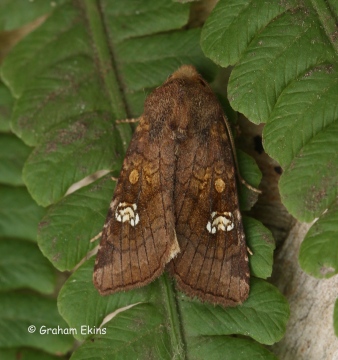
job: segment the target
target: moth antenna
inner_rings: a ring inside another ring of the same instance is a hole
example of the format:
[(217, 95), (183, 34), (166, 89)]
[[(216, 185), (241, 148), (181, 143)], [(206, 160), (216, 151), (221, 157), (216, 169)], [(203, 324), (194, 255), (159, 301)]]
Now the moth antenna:
[(261, 195), (262, 191), (252, 186), (245, 181), (240, 174), (237, 156), (235, 147), (234, 140), (230, 127), (230, 125), (226, 117), (224, 115), (223, 117), (224, 121), (226, 126), (230, 141), (232, 149), (233, 156), (236, 169), (237, 176), (239, 181), (250, 190)]
[(252, 257), (253, 253), (249, 247), (247, 245), (247, 251)]
[(99, 238), (102, 236), (102, 230), (100, 233), (90, 240), (90, 242), (94, 242)]
[(116, 122), (115, 120), (116, 124), (129, 123), (135, 123), (140, 121), (140, 118), (132, 118), (130, 119), (116, 120)]

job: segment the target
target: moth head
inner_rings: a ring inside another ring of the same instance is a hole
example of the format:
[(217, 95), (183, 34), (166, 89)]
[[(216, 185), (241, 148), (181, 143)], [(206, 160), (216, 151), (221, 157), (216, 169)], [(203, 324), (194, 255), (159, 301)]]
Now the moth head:
[(195, 67), (191, 65), (182, 65), (178, 70), (173, 73), (170, 77), (171, 80), (177, 78), (181, 79), (182, 78), (188, 78), (192, 79), (196, 78), (200, 78), (200, 76)]

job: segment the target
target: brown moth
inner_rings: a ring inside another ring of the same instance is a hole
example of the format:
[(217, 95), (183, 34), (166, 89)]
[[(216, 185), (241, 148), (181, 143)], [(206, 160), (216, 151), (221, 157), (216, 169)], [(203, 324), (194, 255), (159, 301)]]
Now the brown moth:
[(144, 111), (127, 152), (104, 227), (95, 265), (94, 284), (102, 295), (128, 290), (148, 284), (160, 275), (168, 264), (169, 270), (176, 280), (178, 287), (189, 296), (225, 306), (235, 306), (242, 303), (249, 295), (249, 271), (247, 249), (237, 193), (234, 161), (231, 144), (225, 125), (225, 116), (219, 102), (206, 81), (199, 75), (193, 66), (184, 65), (149, 95), (145, 102)]

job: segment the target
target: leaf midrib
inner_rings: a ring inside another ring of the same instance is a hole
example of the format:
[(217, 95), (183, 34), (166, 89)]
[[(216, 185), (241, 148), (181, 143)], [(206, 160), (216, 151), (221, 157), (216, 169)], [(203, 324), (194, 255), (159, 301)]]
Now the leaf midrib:
[[(92, 38), (96, 53), (95, 56), (103, 84), (110, 100), (110, 102), (115, 119), (119, 119), (122, 120), (127, 118), (127, 110), (123, 95), (120, 90), (120, 86), (117, 75), (113, 66), (114, 60), (112, 57), (113, 52), (108, 47), (109, 42), (106, 30), (105, 31), (103, 18), (97, 3), (90, 0), (84, 0), (82, 4), (87, 18), (88, 30)], [(131, 139), (131, 128), (127, 123), (122, 126), (118, 126), (117, 129), (121, 137), (125, 152)]]

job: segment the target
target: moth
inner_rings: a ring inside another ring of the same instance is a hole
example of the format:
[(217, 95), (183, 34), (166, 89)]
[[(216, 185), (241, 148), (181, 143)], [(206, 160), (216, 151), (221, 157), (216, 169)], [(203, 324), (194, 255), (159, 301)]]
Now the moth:
[(183, 65), (146, 98), (144, 111), (126, 154), (104, 227), (95, 265), (93, 281), (100, 294), (105, 295), (145, 286), (161, 275), (166, 267), (175, 279), (179, 289), (191, 297), (225, 306), (235, 306), (245, 301), (249, 293), (249, 270), (247, 249), (237, 194), (235, 166), (230, 133), (227, 132), (224, 113), (215, 95), (208, 84), (193, 66)]

